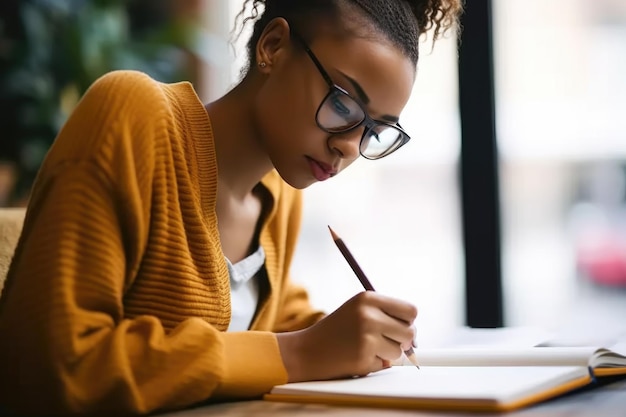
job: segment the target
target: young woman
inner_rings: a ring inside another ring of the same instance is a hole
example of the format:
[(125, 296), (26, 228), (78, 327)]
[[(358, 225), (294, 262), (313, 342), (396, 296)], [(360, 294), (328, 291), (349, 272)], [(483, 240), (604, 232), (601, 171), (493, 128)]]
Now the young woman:
[(358, 158), (378, 159), (398, 150), (410, 139), (397, 120), (415, 83), (419, 36), (432, 27), (436, 36), (456, 22), (461, 9), (460, 0), (267, 0), (254, 2), (253, 33), (248, 45), (249, 65), (241, 82), (221, 99), (203, 106), (189, 83), (164, 85), (139, 72), (119, 71), (103, 76), (89, 89), (58, 136), (42, 166), (30, 200), (24, 227), (0, 301), (0, 404), (19, 414), (137, 414), (182, 407), (208, 400), (258, 397), (280, 382), (359, 376), (383, 369), (412, 344), (417, 310), (413, 305), (372, 292), (359, 293), (327, 317), (310, 307), (304, 290), (290, 283), (289, 268), (297, 238), (302, 206), (300, 189), (338, 174)]

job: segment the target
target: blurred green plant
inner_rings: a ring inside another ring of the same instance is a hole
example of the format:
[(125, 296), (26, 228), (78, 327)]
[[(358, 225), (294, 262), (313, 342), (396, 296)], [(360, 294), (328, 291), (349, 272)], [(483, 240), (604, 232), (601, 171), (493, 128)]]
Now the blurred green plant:
[(190, 78), (188, 49), (194, 37), (194, 23), (188, 19), (174, 17), (175, 0), (90, 0), (2, 0), (0, 6), (0, 160), (12, 163), (17, 174), (10, 201), (22, 200), (27, 196), (42, 160), (60, 128), (86, 89), (100, 76), (114, 69), (133, 69), (144, 71), (162, 82), (171, 82)]

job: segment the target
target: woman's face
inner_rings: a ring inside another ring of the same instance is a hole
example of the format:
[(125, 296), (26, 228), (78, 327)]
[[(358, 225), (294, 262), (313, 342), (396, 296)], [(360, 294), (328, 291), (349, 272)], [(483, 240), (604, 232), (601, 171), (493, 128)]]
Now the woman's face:
[[(259, 137), (271, 161), (284, 180), (295, 188), (304, 188), (316, 182), (325, 180), (339, 173), (360, 156), (359, 149), (364, 125), (343, 134), (331, 134), (321, 129), (316, 122), (316, 111), (329, 91), (329, 87), (319, 70), (298, 42), (294, 40), (277, 53), (271, 56), (271, 63), (266, 68), (264, 82), (259, 92), (255, 105)], [(361, 37), (347, 37), (341, 38), (319, 35), (308, 45), (334, 84), (342, 88), (358, 101), (372, 119), (395, 122), (409, 99), (415, 77), (415, 68), (412, 62), (399, 51), (384, 41)]]

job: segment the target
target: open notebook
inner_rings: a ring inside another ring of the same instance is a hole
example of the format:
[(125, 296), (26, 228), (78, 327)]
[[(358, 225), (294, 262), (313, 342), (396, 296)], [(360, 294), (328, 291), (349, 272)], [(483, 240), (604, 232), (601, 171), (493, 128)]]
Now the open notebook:
[(539, 347), (522, 349), (507, 348), (494, 350), (485, 348), (421, 350), (415, 351), (421, 363), (421, 371), (412, 366), (397, 366), (365, 377), (339, 380), (292, 383), (274, 387), (270, 393), (265, 396), (265, 400), (401, 408), (478, 411), (506, 411), (516, 409), (560, 395), (591, 384), (599, 377), (613, 375), (626, 375), (626, 350), (621, 347), (614, 349), (576, 347), (572, 348)]

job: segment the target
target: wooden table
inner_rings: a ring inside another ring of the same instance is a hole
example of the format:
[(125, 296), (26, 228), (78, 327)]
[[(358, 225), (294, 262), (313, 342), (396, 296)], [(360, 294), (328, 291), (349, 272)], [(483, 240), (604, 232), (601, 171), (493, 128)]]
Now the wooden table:
[(430, 417), (480, 417), (505, 415), (511, 417), (626, 417), (626, 378), (622, 377), (598, 386), (573, 393), (530, 407), (513, 412), (498, 414), (417, 411), (413, 410), (370, 409), (346, 407), (341, 407), (307, 404), (296, 404), (260, 401), (246, 401), (202, 406), (188, 410), (159, 414), (159, 417), (205, 417), (214, 416), (233, 417), (318, 416), (349, 417), (402, 417), (407, 416)]

